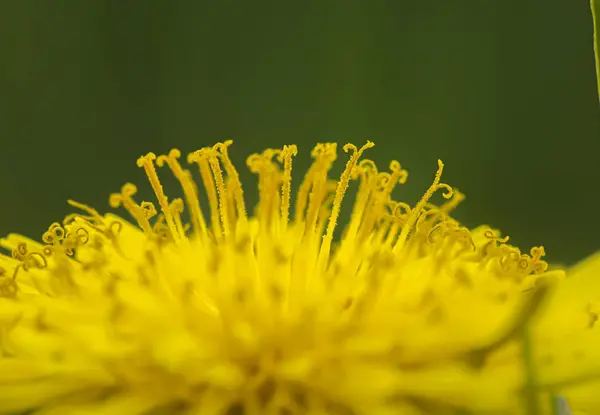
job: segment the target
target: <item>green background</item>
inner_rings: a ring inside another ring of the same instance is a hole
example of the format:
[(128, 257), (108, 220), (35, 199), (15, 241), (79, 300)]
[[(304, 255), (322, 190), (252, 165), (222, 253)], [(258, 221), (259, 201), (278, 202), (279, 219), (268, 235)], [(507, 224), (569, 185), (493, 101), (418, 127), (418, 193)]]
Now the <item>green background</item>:
[[(285, 2), (171, 1), (45, 1), (23, 0), (0, 2), (0, 233), (19, 232), (38, 238), (48, 225), (70, 211), (64, 199), (71, 198), (108, 210), (107, 196), (127, 181), (146, 183), (142, 171), (135, 166), (136, 157), (148, 151), (161, 153), (178, 146), (185, 153), (227, 138), (235, 140), (234, 155), (252, 201), (254, 181), (243, 164), (246, 156), (265, 147), (296, 143), (301, 151), (295, 173), (309, 163), (309, 151), (317, 141), (377, 142), (368, 155), (383, 167), (395, 157), (410, 171), (409, 183), (401, 190), (408, 201), (415, 201), (431, 182), (438, 157), (446, 163), (445, 181), (462, 189), (468, 198), (456, 213), (468, 226), (492, 222), (524, 247), (543, 242), (551, 260), (570, 263), (600, 248), (600, 115), (594, 71), (591, 16), (586, 1), (522, 0), (496, 1), (467, 0), (461, 1), (434, 0)], [(150, 198), (147, 184), (141, 198)]]

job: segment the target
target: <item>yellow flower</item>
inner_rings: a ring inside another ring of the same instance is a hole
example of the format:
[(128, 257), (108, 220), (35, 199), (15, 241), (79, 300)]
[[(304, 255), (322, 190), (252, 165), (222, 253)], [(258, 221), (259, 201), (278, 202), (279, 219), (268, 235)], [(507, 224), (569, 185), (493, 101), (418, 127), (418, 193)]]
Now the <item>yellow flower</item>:
[[(82, 211), (51, 225), (40, 243), (13, 234), (1, 241), (13, 256), (0, 256), (0, 414), (13, 414), (35, 409), (37, 415), (138, 414), (240, 415), (346, 414), (517, 414), (549, 410), (537, 398), (562, 390), (561, 383), (597, 374), (600, 349), (592, 354), (594, 366), (586, 355), (543, 369), (548, 358), (573, 354), (568, 345), (538, 347), (536, 339), (545, 337), (561, 319), (561, 297), (551, 289), (565, 279), (563, 270), (547, 271), (543, 246), (524, 254), (487, 226), (468, 231), (449, 215), (464, 196), (441, 181), (441, 160), (432, 185), (414, 207), (391, 199), (393, 189), (406, 181), (407, 173), (395, 160), (384, 173), (368, 160), (359, 160), (371, 142), (361, 148), (345, 145), (349, 159), (338, 181), (327, 177), (336, 156), (336, 144), (320, 144), (311, 152), (314, 161), (296, 192), (293, 216), (291, 174), (295, 145), (250, 156), (247, 165), (258, 177), (259, 203), (253, 216), (248, 216), (239, 177), (228, 156), (229, 141), (190, 154), (187, 161), (198, 166), (208, 202), (207, 221), (200, 206), (201, 196), (189, 170), (182, 169), (177, 149), (160, 158), (151, 153), (138, 159), (156, 193), (160, 214), (151, 202), (135, 202), (136, 186), (128, 184), (110, 198), (111, 207), (124, 207), (136, 224), (76, 202), (68, 203)], [(339, 238), (335, 237), (343, 196), (352, 180), (359, 183), (350, 220)], [(168, 166), (181, 185), (185, 199), (167, 199), (155, 167)], [(572, 311), (577, 318), (591, 318), (593, 309), (579, 310), (580, 297), (574, 296)], [(441, 189), (446, 202), (438, 207), (430, 199)], [(563, 320), (558, 333), (567, 333), (572, 323)], [(541, 309), (545, 311), (535, 326), (529, 324)], [(547, 296), (559, 306), (542, 307)], [(584, 327), (573, 331), (578, 336), (589, 335)]]

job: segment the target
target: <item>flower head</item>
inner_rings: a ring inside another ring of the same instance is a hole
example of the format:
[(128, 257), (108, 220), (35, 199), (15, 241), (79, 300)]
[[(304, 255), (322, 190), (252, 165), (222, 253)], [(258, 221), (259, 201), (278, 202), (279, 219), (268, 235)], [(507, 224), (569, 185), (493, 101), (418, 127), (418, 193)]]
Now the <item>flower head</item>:
[[(392, 191), (407, 180), (407, 172), (394, 160), (385, 172), (361, 156), (372, 144), (343, 146), (349, 158), (339, 180), (330, 180), (328, 173), (337, 156), (335, 144), (318, 144), (312, 153), (314, 161), (292, 199), (292, 159), (297, 153), (296, 145), (249, 156), (247, 166), (258, 175), (259, 202), (254, 215), (248, 215), (238, 174), (228, 155), (229, 141), (188, 154), (187, 162), (198, 167), (206, 198), (202, 197), (190, 171), (181, 167), (178, 149), (159, 157), (151, 153), (139, 158), (137, 165), (145, 170), (159, 205), (134, 200), (137, 188), (131, 183), (109, 197), (112, 208), (124, 208), (133, 219), (133, 224), (113, 214), (102, 215), (86, 205), (69, 201), (79, 212), (51, 225), (40, 243), (12, 234), (1, 242), (13, 255), (0, 257), (0, 415), (36, 409), (38, 414), (188, 414), (193, 415), (276, 414), (454, 414), (462, 410), (471, 413), (519, 413), (532, 373), (521, 349), (521, 339), (555, 282), (564, 279), (563, 271), (547, 271), (543, 246), (524, 254), (488, 226), (469, 231), (449, 215), (464, 196), (441, 180), (443, 165), (440, 160), (433, 183), (415, 206), (392, 200)], [(359, 182), (352, 214), (337, 243), (334, 238), (346, 189), (353, 181)], [(170, 200), (161, 185), (157, 168), (168, 167), (181, 184), (184, 199)], [(564, 364), (542, 374), (547, 384), (564, 379)], [(439, 191), (447, 201), (439, 206), (432, 203), (432, 196)], [(537, 366), (545, 357), (538, 353), (531, 358)], [(208, 200), (208, 208), (201, 208), (201, 200)]]

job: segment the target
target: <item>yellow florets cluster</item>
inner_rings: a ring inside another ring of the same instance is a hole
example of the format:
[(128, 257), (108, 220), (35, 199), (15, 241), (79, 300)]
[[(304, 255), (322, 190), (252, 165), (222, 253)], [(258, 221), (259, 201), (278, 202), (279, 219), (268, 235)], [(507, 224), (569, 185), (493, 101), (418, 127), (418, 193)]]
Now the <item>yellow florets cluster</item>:
[[(152, 202), (135, 202), (136, 186), (128, 184), (110, 198), (111, 207), (124, 207), (136, 224), (72, 201), (68, 203), (82, 211), (51, 225), (40, 243), (12, 234), (1, 242), (13, 255), (0, 258), (0, 414), (78, 415), (97, 414), (126, 415), (386, 415), (533, 414), (551, 413), (551, 398), (565, 393), (573, 406), (591, 407), (595, 397), (589, 390), (600, 370), (600, 337), (594, 327), (599, 310), (592, 295), (581, 296), (581, 280), (600, 262), (594, 259), (575, 270), (584, 276), (572, 284), (561, 270), (548, 271), (542, 246), (525, 253), (507, 244), (508, 238), (487, 227), (468, 230), (449, 215), (464, 196), (441, 181), (443, 166), (440, 160), (433, 184), (415, 206), (391, 199), (396, 186), (405, 182), (408, 174), (395, 160), (384, 173), (371, 161), (359, 159), (371, 145), (343, 147), (350, 157), (338, 181), (327, 175), (337, 156), (336, 144), (320, 144), (311, 152), (314, 160), (292, 201), (291, 169), (296, 145), (249, 156), (247, 165), (258, 177), (260, 199), (255, 215), (248, 217), (239, 176), (228, 156), (229, 141), (190, 154), (187, 161), (198, 166), (209, 207), (205, 218), (195, 180), (179, 163), (180, 151), (157, 157), (151, 153), (137, 160), (154, 189), (160, 213)], [(359, 182), (351, 217), (338, 242), (333, 241), (343, 197), (351, 181)], [(185, 199), (168, 200), (155, 169), (166, 165), (180, 182)], [(446, 202), (439, 206), (431, 204), (432, 195), (441, 189)]]

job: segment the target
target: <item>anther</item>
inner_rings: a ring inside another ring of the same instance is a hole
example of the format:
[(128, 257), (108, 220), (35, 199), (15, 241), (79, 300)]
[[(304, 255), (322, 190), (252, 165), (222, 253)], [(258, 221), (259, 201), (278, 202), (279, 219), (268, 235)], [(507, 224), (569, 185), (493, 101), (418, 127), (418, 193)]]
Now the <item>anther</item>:
[(279, 161), (284, 163), (284, 170), (282, 184), (281, 216), (284, 229), (288, 225), (289, 215), (291, 192), (291, 185), (292, 157), (297, 155), (297, 147), (294, 145), (285, 145), (279, 157)]
[(209, 163), (208, 158), (209, 154), (215, 151), (211, 148), (204, 148), (192, 153), (188, 154), (188, 163), (197, 163), (202, 179), (208, 197), (211, 215), (211, 223), (215, 237), (218, 241), (222, 236), (222, 231), (217, 191)]
[(425, 206), (437, 190), (442, 189), (447, 190), (441, 195), (446, 199), (452, 198), (452, 187), (444, 183), (440, 183), (441, 178), (443, 171), (444, 165), (441, 160), (438, 160), (438, 169), (435, 176), (433, 184), (429, 188), (413, 210), (405, 225), (403, 227), (398, 240), (394, 248), (394, 252), (396, 253), (400, 252), (407, 240), (410, 232), (415, 225)]
[(183, 170), (177, 159), (182, 155), (178, 149), (172, 149), (167, 156), (159, 156), (156, 162), (159, 167), (163, 167), (165, 161), (181, 185), (189, 208), (193, 228), (195, 233), (206, 236), (207, 232), (207, 228), (198, 197), (197, 189), (189, 171), (187, 170)]
[(169, 203), (159, 179), (155, 168), (154, 163), (157, 157), (154, 153), (149, 153), (137, 159), (137, 166), (144, 169), (158, 201), (162, 211), (165, 216), (168, 227), (176, 243), (180, 239), (180, 235), (177, 232), (173, 217), (169, 211)]

